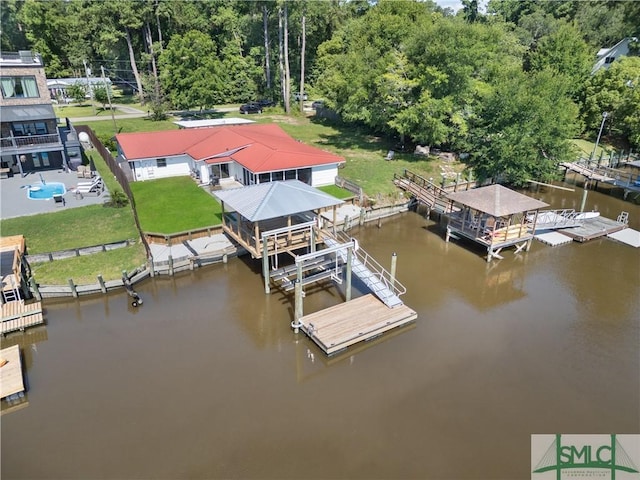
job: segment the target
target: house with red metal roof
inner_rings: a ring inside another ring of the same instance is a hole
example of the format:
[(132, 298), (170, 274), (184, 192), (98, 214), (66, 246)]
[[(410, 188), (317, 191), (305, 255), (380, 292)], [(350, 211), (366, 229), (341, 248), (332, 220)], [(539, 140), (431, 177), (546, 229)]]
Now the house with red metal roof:
[(333, 184), (340, 164), (346, 162), (343, 158), (332, 153), (302, 143), (290, 137), (276, 124), (251, 124), (137, 133), (123, 133), (116, 135), (118, 162), (128, 164), (132, 173), (132, 180), (139, 181), (175, 176), (190, 175), (200, 178), (200, 184), (215, 184), (221, 179), (232, 178), (244, 185), (254, 185), (272, 181), (296, 179), (315, 187)]

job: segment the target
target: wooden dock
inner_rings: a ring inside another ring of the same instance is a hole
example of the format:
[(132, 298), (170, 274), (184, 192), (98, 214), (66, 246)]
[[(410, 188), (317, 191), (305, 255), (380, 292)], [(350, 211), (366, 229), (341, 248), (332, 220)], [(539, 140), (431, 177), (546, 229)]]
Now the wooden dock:
[(622, 230), (629, 226), (625, 223), (621, 222), (601, 216), (584, 220), (583, 225), (562, 230), (562, 234), (566, 235), (579, 242), (583, 242), (611, 234), (612, 233)]
[(2, 314), (1, 329), (0, 333), (3, 335), (13, 331), (23, 331), (28, 327), (42, 324), (44, 321), (41, 302), (37, 302), (26, 304), (22, 301), (13, 301), (2, 304)]
[(25, 391), (22, 372), (22, 365), (20, 357), (19, 345), (13, 345), (13, 346), (0, 350), (0, 363), (7, 362), (0, 367), (0, 398), (3, 399)]
[(368, 294), (350, 301), (336, 305), (312, 314), (304, 316), (300, 319), (302, 329), (327, 355), (331, 355), (344, 349), (354, 344), (374, 338), (387, 331), (414, 321), (417, 317), (417, 313), (405, 305), (389, 308), (372, 294)]

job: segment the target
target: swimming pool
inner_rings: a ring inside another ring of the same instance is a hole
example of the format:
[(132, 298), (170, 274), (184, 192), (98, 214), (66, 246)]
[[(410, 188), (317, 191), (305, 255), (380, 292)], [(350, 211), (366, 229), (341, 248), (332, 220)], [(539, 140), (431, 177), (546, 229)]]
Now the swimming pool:
[(28, 198), (32, 199), (41, 200), (47, 200), (52, 198), (56, 195), (64, 195), (66, 192), (65, 184), (54, 182), (51, 183), (43, 183), (31, 185), (27, 187)]

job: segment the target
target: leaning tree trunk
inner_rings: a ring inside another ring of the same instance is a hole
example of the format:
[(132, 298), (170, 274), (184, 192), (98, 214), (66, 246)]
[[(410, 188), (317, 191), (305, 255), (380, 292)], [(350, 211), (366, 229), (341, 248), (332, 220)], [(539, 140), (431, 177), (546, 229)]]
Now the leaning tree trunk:
[(141, 102), (143, 101), (144, 95), (141, 78), (137, 67), (134, 53), (132, 43), (130, 32), (128, 28), (125, 28), (126, 38), (132, 70), (137, 84), (138, 90), (138, 94)]
[(290, 112), (290, 107), (289, 103), (290, 95), (290, 70), (288, 50), (288, 12), (286, 0), (285, 0), (284, 7), (284, 43), (283, 47), (284, 51), (285, 85), (285, 91), (286, 113), (289, 114)]
[(306, 16), (303, 12), (302, 19), (302, 26), (301, 24), (302, 31), (301, 54), (300, 66), (301, 70), (300, 81), (300, 98), (299, 96), (300, 104), (300, 112), (304, 114), (304, 98), (305, 70), (305, 58), (306, 36)]
[(154, 81), (154, 93), (155, 97), (153, 101), (155, 102), (159, 102), (160, 93), (159, 92), (159, 82), (157, 69), (156, 62), (153, 45), (153, 41), (151, 31), (150, 24), (147, 22), (144, 29), (145, 37), (148, 47), (149, 52), (151, 59), (152, 70)]
[(270, 58), (269, 42), (268, 31), (268, 15), (269, 13), (266, 5), (263, 5), (263, 33), (264, 37), (265, 59), (265, 70), (266, 88), (270, 93), (271, 87), (271, 81)]

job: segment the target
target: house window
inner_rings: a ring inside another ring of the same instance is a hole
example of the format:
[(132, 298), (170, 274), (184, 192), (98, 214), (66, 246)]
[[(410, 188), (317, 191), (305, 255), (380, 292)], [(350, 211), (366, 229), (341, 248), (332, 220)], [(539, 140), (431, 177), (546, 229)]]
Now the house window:
[(297, 178), (296, 171), (297, 170), (289, 170), (285, 171), (285, 179), (288, 180), (294, 180)]
[(48, 130), (46, 122), (24, 122), (22, 123), (13, 123), (12, 126), (13, 134), (17, 137), (21, 136), (36, 135), (34, 134), (43, 135), (48, 134)]
[(166, 167), (167, 165), (167, 163), (166, 158), (158, 158), (160, 159), (156, 159), (158, 169), (159, 168)]
[(38, 98), (39, 94), (35, 76), (22, 76), (18, 77), (2, 77), (0, 81), (0, 87), (3, 98), (7, 99), (12, 98)]
[(615, 61), (615, 57), (606, 57), (605, 60), (605, 64), (610, 64), (614, 62)]
[(281, 171), (275, 171), (277, 172), (272, 172), (272, 181), (278, 181), (283, 180), (283, 172)]
[(259, 174), (259, 179), (258, 183), (261, 183), (259, 184), (270, 182), (270, 173), (263, 173)]

